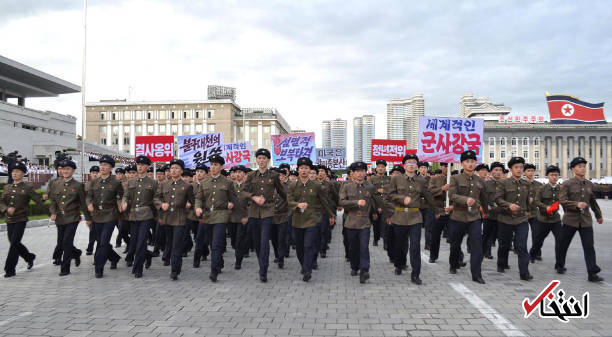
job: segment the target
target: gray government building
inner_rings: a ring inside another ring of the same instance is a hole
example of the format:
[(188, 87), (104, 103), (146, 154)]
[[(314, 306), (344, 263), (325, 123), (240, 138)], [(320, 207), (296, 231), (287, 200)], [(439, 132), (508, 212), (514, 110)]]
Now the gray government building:
[(485, 118), (484, 135), (484, 149), (483, 158), (485, 163), (489, 164), (495, 161), (507, 163), (511, 156), (523, 156), (527, 162), (536, 164), (536, 174), (540, 177), (545, 176), (545, 167), (552, 164), (560, 167), (562, 177), (567, 178), (572, 176), (569, 166), (571, 159), (577, 156), (583, 157), (588, 161), (587, 178), (600, 178), (604, 176), (612, 176), (612, 123), (600, 124), (553, 124), (549, 122), (539, 123), (501, 123), (499, 116), (507, 116), (512, 109), (501, 104), (493, 104), (485, 97), (474, 98), (470, 93), (463, 96), (459, 104), (461, 117)]

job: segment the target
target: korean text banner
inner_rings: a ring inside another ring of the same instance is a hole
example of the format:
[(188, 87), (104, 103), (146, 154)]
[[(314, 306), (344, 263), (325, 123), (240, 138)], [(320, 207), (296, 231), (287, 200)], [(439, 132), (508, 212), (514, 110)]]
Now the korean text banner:
[(209, 158), (215, 154), (224, 155), (223, 150), (223, 133), (209, 133), (207, 134), (202, 134), (182, 136), (178, 136), (178, 146), (179, 158), (183, 160), (186, 168), (195, 168), (199, 163), (203, 163), (209, 166)]
[(316, 165), (324, 165), (333, 170), (338, 170), (346, 168), (347, 161), (346, 156), (346, 148), (317, 148), (317, 156)]
[(382, 159), (388, 162), (394, 162), (400, 163), (406, 154), (406, 141), (404, 140), (373, 139), (372, 138), (371, 161), (376, 162), (377, 160)]
[(458, 118), (445, 118), (421, 116), (419, 120), (418, 146), (417, 153), (420, 161), (437, 162), (445, 162), (460, 163), (460, 157), (461, 153), (467, 150), (474, 150), (477, 155), (477, 162), (482, 162), (484, 120), (473, 118), (468, 119)]
[(277, 135), (272, 135), (271, 138), (273, 147), (272, 156), (274, 165), (278, 165), (282, 163), (297, 164), (297, 160), (301, 157), (309, 157), (313, 162), (316, 160), (315, 143), (315, 135), (313, 131), (309, 133), (297, 133)]
[(237, 143), (229, 143), (223, 145), (223, 151), (225, 154), (225, 163), (224, 168), (230, 168), (234, 166), (242, 165), (246, 166), (250, 163), (251, 159), (251, 142), (239, 142)]
[(152, 162), (168, 162), (174, 158), (174, 136), (135, 136), (135, 156), (145, 155), (150, 158)]

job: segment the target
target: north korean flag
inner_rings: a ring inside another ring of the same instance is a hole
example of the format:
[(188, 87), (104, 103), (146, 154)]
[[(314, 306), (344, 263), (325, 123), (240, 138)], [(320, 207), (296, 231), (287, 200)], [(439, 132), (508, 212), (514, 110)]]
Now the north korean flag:
[(582, 101), (572, 96), (564, 95), (547, 95), (546, 98), (550, 116), (551, 123), (556, 124), (602, 124), (606, 123), (603, 109), (604, 103), (599, 103), (595, 104)]

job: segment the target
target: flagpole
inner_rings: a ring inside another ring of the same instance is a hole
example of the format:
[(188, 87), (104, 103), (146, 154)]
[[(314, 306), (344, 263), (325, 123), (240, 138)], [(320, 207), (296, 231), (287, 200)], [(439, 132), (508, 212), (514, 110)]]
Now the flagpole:
[(86, 172), (84, 163), (85, 149), (86, 123), (85, 99), (86, 89), (86, 68), (87, 30), (87, 0), (84, 0), (83, 25), (83, 43), (82, 66), (82, 86), (81, 84), (82, 104), (81, 108), (82, 110), (82, 131), (81, 164), (82, 182), (85, 182), (85, 178)]

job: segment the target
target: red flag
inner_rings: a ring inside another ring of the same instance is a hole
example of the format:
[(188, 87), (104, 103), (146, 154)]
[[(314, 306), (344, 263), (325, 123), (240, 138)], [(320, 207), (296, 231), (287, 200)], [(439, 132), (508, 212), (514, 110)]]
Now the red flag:
[(595, 104), (582, 101), (572, 96), (566, 95), (547, 95), (546, 98), (550, 116), (551, 123), (556, 124), (601, 124), (606, 123), (603, 108), (604, 103), (599, 103)]

